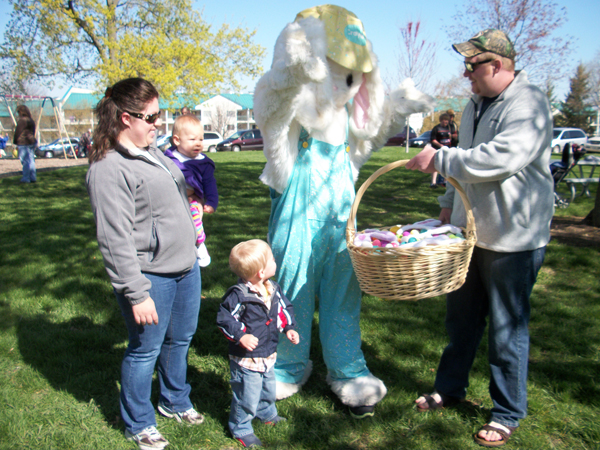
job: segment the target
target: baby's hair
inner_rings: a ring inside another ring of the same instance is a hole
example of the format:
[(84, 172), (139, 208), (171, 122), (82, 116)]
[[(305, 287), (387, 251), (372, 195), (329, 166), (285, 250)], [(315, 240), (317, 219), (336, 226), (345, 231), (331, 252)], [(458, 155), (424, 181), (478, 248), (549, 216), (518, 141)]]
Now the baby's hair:
[(202, 127), (202, 122), (194, 115), (190, 114), (186, 114), (178, 117), (175, 121), (173, 125), (172, 135), (180, 136), (181, 130), (188, 129), (194, 127)]
[(232, 249), (229, 258), (229, 264), (232, 271), (246, 282), (267, 266), (268, 261), (271, 251), (269, 246), (265, 241), (258, 239), (252, 239), (238, 244)]

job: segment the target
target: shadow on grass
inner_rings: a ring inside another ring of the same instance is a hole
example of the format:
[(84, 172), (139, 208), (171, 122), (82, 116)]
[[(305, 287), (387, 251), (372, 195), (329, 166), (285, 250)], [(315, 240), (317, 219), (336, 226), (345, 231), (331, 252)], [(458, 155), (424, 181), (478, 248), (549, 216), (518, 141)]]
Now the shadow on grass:
[[(104, 325), (95, 324), (87, 317), (76, 317), (62, 323), (53, 323), (43, 316), (39, 315), (34, 317), (22, 319), (19, 323), (17, 330), (20, 352), (24, 361), (44, 376), (55, 390), (68, 392), (80, 402), (88, 403), (92, 400), (98, 405), (108, 424), (118, 429), (122, 429), (119, 407), (119, 391), (121, 364), (126, 346), (127, 338), (124, 325), (120, 316)], [(188, 370), (188, 380), (193, 386), (193, 400), (202, 407), (202, 411), (214, 417), (222, 417), (224, 409), (219, 397), (225, 398), (228, 387), (224, 383), (222, 378), (214, 373), (190, 366)], [(158, 404), (158, 381), (153, 382), (152, 402)], [(224, 393), (221, 395), (205, 396), (209, 393)]]
[(584, 405), (595, 406), (600, 405), (600, 388), (596, 381), (600, 366), (597, 356), (600, 345), (597, 306), (600, 302), (597, 277), (591, 274), (597, 274), (600, 269), (600, 251), (596, 248), (581, 248), (567, 246), (554, 242), (549, 245), (544, 266), (541, 275), (543, 288), (534, 293), (532, 300), (532, 317), (530, 325), (531, 344), (529, 377), (530, 381), (545, 387), (550, 391), (563, 394)]

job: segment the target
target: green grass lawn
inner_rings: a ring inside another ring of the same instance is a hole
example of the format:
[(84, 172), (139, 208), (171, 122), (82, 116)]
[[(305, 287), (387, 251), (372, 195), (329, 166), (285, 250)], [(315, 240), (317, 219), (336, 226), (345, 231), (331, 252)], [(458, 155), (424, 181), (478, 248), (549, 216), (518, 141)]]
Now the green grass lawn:
[[(0, 449), (125, 449), (137, 447), (124, 440), (118, 405), (120, 363), (127, 344), (127, 334), (95, 241), (95, 229), (84, 181), (86, 166), (40, 173), (37, 184), (21, 185), (18, 177), (0, 178)], [(365, 294), (362, 309), (363, 349), (370, 369), (388, 385), (388, 396), (377, 406), (375, 418), (355, 422), (325, 383), (326, 374), (315, 324), (312, 343), (313, 374), (302, 393), (277, 403), (279, 413), (290, 420), (274, 429), (257, 423), (254, 430), (268, 447), (290, 449), (478, 449), (471, 436), (488, 418), (491, 403), (487, 390), (486, 345), (482, 345), (472, 371), (468, 398), (482, 406), (419, 414), (412, 405), (418, 394), (431, 391), (437, 363), (446, 341), (444, 326), (445, 303), (442, 297), (414, 302), (387, 302)], [(598, 247), (571, 247), (552, 241), (548, 247), (547, 256), (532, 297), (529, 416), (511, 439), (509, 449), (600, 449), (600, 260)], [(212, 265), (202, 270), (204, 296), (197, 333), (190, 349), (188, 377), (192, 386), (192, 402), (207, 418), (202, 426), (186, 427), (160, 417), (157, 425), (171, 443), (169, 449), (241, 449), (228, 435), (227, 422), (230, 399), (227, 343), (214, 325), (220, 298), (235, 280), (226, 263), (232, 245), (250, 238), (266, 238), (270, 204), (268, 189), (258, 179), (265, 162), (262, 152), (213, 153), (221, 200), (218, 212), (204, 220)], [(358, 213), (358, 229), (438, 217), (437, 197), (444, 189), (429, 189), (430, 176), (398, 168), (379, 178), (364, 195)], [(381, 165), (416, 154), (416, 148), (407, 155), (403, 148), (386, 148), (372, 157), (362, 170), (358, 186)], [(568, 209), (557, 211), (557, 215), (583, 217), (592, 209), (596, 186), (591, 187), (592, 198), (578, 198)]]

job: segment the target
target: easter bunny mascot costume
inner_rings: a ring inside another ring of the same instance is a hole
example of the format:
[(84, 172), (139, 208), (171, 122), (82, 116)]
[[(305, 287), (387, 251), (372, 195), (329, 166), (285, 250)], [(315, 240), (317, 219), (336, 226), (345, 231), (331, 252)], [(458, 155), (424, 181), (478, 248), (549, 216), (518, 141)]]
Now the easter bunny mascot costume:
[(254, 100), (255, 120), (262, 132), (267, 162), (260, 180), (270, 187), (272, 204), (269, 226), (269, 239), (278, 268), (278, 280), (287, 297), (294, 305), (301, 342), (293, 346), (284, 339), (279, 342), (275, 369), (277, 380), (277, 399), (286, 398), (299, 391), (310, 375), (312, 366), (309, 356), (312, 319), (315, 308), (315, 298), (319, 297), (319, 328), (324, 360), (328, 370), (327, 380), (334, 392), (356, 418), (373, 416), (374, 407), (387, 393), (384, 383), (369, 372), (361, 348), (361, 333), (359, 324), (361, 291), (350, 260), (345, 241), (346, 224), (355, 195), (354, 185), (360, 168), (373, 151), (383, 147), (388, 137), (402, 130), (410, 113), (431, 110), (433, 99), (417, 91), (409, 79), (386, 98), (374, 55), (364, 33), (362, 22), (352, 13), (338, 6), (322, 5), (302, 11), (281, 33), (276, 42), (271, 69), (261, 77), (256, 86)]

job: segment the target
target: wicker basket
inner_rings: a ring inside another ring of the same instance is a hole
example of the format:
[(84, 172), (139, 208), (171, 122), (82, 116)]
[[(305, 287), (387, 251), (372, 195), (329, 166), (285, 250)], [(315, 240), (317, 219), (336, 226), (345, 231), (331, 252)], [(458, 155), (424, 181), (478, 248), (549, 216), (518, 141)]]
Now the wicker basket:
[(414, 248), (372, 248), (358, 247), (354, 245), (356, 215), (360, 201), (365, 191), (379, 176), (388, 172), (392, 169), (405, 166), (408, 160), (401, 160), (387, 165), (379, 169), (366, 180), (357, 193), (348, 219), (346, 233), (347, 246), (361, 289), (367, 293), (388, 300), (417, 300), (441, 295), (458, 289), (465, 280), (476, 239), (475, 223), (471, 205), (464, 191), (453, 178), (447, 179), (460, 195), (467, 213), (467, 228), (462, 230), (466, 240), (455, 244)]

